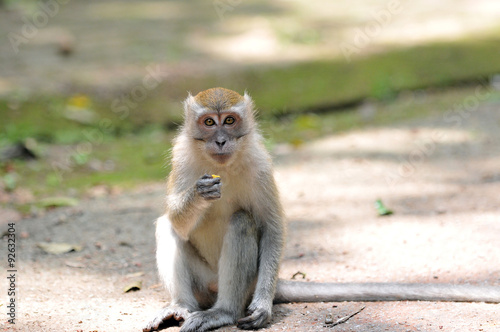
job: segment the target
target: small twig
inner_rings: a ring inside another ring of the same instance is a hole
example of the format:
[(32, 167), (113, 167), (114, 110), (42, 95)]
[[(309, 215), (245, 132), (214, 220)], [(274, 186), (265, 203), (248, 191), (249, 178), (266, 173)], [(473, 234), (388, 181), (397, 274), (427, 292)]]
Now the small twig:
[(351, 318), (359, 313), (363, 310), (364, 310), (366, 306), (364, 306), (359, 309), (359, 310), (348, 316), (343, 317), (339, 319), (334, 323), (329, 326), (331, 327), (342, 324), (346, 322)]
[(291, 279), (295, 279), (296, 276), (301, 275), (303, 280), (304, 278), (305, 280), (306, 274), (300, 271), (299, 271), (294, 274), (293, 275)]

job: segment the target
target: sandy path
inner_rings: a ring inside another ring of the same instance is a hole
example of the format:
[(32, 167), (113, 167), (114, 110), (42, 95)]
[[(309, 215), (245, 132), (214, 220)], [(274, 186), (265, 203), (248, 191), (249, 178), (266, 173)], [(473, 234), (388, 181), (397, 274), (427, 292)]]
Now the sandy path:
[[(500, 204), (500, 120), (499, 103), (490, 102), (457, 118), (440, 115), (396, 127), (368, 129), (325, 138), (307, 145), (298, 151), (276, 150), (277, 176), (288, 217), (289, 230), (281, 277), (288, 278), (297, 271), (305, 272), (309, 281), (452, 282), (500, 285)], [(153, 220), (162, 212), (163, 187), (159, 184), (130, 194), (86, 201), (76, 208), (59, 209), (36, 218), (19, 221), (15, 234), (29, 236), (18, 241), (18, 331), (138, 331), (146, 318), (166, 302), (159, 287), (154, 264)], [(335, 327), (335, 331), (498, 331), (500, 327), (500, 305), (473, 303), (365, 303), (366, 309), (342, 325)], [(363, 303), (319, 303), (315, 304), (292, 304), (276, 306), (273, 322), (265, 331), (330, 331), (334, 329), (322, 327), (326, 313), (330, 311), (335, 319), (355, 312)], [(83, 244), (83, 251), (59, 256), (44, 254), (35, 243), (50, 241)], [(373, 204), (379, 197), (396, 213), (392, 217), (377, 218)], [(124, 294), (121, 289), (133, 280), (143, 280), (143, 290)], [(2, 289), (7, 289), (6, 279), (2, 278)]]

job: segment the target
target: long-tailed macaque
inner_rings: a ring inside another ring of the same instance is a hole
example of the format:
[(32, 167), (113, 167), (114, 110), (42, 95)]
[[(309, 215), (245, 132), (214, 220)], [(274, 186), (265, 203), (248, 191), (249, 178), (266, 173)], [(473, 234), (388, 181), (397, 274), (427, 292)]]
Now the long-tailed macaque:
[(273, 302), (361, 301), (427, 300), (432, 301), (473, 301), (500, 302), (500, 287), (435, 284), (394, 284), (374, 283), (358, 284), (310, 283), (283, 281), (277, 279), (285, 232), (282, 208), (274, 179), (271, 159), (263, 144), (254, 117), (254, 108), (251, 98), (223, 88), (213, 88), (188, 97), (184, 102), (185, 121), (174, 143), (171, 172), (168, 179), (166, 214), (158, 219), (156, 224), (157, 260), (159, 274), (171, 298), (170, 305), (159, 311), (143, 330), (156, 330), (163, 321), (183, 321), (181, 331), (204, 331), (236, 323), (241, 329), (258, 329), (270, 322)]

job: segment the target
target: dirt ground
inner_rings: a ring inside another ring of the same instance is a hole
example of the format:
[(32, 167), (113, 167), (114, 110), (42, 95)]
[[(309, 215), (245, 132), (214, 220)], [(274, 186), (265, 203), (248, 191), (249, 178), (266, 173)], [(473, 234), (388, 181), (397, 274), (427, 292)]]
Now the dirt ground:
[[(500, 129), (500, 102), (491, 101), (478, 108), (470, 104), (461, 105), (462, 112), (438, 113), (430, 118), (388, 127), (361, 130), (325, 138), (302, 146), (298, 151), (282, 145), (275, 148), (276, 174), (287, 214), (288, 238), (280, 276), (286, 280), (299, 270), (311, 281), (358, 282), (449, 282), (500, 285)], [(142, 79), (145, 65), (152, 63), (181, 63), (187, 53), (190, 61), (237, 63), (239, 58), (251, 63), (282, 60), (284, 55), (293, 55), (289, 61), (339, 52), (338, 42), (351, 39), (355, 31), (373, 22), (373, 16), (363, 16), (363, 9), (380, 10), (386, 2), (361, 1), (353, 2), (331, 2), (329, 9), (320, 0), (307, 11), (311, 17), (299, 27), (317, 27), (338, 15), (341, 23), (337, 29), (324, 28), (322, 38), (329, 44), (295, 45), (284, 52), (278, 41), (281, 31), (272, 24), (275, 14), (245, 20), (243, 7), (237, 7), (223, 20), (218, 18), (211, 2), (201, 19), (193, 21), (192, 10), (180, 2), (150, 2), (139, 11), (132, 7), (129, 20), (117, 20), (107, 1), (70, 2), (15, 54), (7, 38), (0, 40), (0, 94), (8, 95), (13, 91), (65, 91), (73, 86), (105, 86)], [(5, 315), (0, 320), (0, 331), (139, 331), (148, 318), (167, 302), (157, 278), (154, 257), (154, 221), (163, 211), (164, 184), (158, 183), (128, 193), (84, 201), (76, 207), (57, 209), (16, 223), (17, 251), (17, 321), (14, 326), (7, 324)], [(341, 303), (287, 304), (275, 306), (273, 320), (266, 331), (500, 331), (500, 304), (474, 303), (381, 302), (377, 303)], [(402, 39), (409, 44), (462, 37), (476, 31), (488, 31), (498, 25), (498, 3), (491, 0), (471, 1), (448, 1), (403, 2), (404, 8), (373, 42), (373, 48)], [(81, 245), (84, 250), (58, 255), (47, 254), (36, 245), (42, 242), (64, 242)], [(10, 12), (0, 12), (1, 31), (19, 33), (25, 23)], [(5, 274), (0, 281), (3, 313), (7, 304), (7, 242), (4, 237), (1, 247)], [(332, 328), (324, 326), (325, 315), (331, 313), (334, 319), (352, 314), (365, 305), (365, 309), (345, 323)], [(396, 213), (390, 217), (378, 218), (373, 204), (379, 198)], [(75, 42), (75, 54), (66, 58), (58, 54), (58, 47), (67, 40)], [(280, 2), (268, 12), (303, 13), (301, 2), (286, 11), (280, 7), (293, 2)], [(251, 45), (253, 52), (240, 47), (214, 49), (215, 41), (235, 45)], [(142, 281), (142, 290), (124, 293), (122, 288), (136, 281)], [(280, 28), (286, 25), (288, 17), (275, 23)], [(463, 96), (465, 101), (477, 101), (477, 96)], [(418, 34), (425, 40), (411, 39)], [(254, 50), (273, 50), (270, 54)], [(234, 331), (234, 326), (220, 331)]]
[[(288, 279), (298, 271), (305, 273), (307, 280), (342, 282), (447, 282), (500, 285), (500, 204), (500, 102), (490, 101), (464, 112), (438, 112), (430, 118), (388, 127), (366, 129), (324, 138), (295, 150), (285, 146), (275, 147), (276, 173), (287, 215), (288, 237), (280, 277)], [(138, 331), (151, 314), (167, 303), (156, 274), (154, 255), (154, 221), (163, 211), (163, 183), (142, 188), (134, 192), (84, 201), (77, 207), (57, 209), (16, 223), (17, 249), (17, 322), (14, 329), (2, 318), (1, 330), (12, 331)], [(500, 327), (500, 304), (411, 302), (345, 303), (287, 304), (274, 306), (274, 320), (264, 331), (497, 331)], [(44, 253), (36, 244), (50, 241), (83, 245), (82, 251), (56, 255)], [(366, 304), (365, 309), (345, 323), (332, 328), (324, 326), (325, 315), (330, 312), (335, 319), (352, 314)], [(392, 216), (377, 218), (374, 201), (380, 198), (395, 212)], [(135, 281), (142, 281), (142, 290), (124, 293), (122, 288)], [(7, 290), (6, 278), (2, 278), (2, 289)], [(234, 326), (220, 331), (237, 330)], [(4, 237), (2, 248), (7, 245)]]

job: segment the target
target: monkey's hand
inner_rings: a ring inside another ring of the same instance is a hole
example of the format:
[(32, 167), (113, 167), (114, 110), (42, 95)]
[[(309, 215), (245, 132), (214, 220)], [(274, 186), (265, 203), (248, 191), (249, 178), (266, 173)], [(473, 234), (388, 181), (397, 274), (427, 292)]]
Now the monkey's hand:
[(205, 174), (196, 182), (196, 190), (199, 195), (206, 200), (213, 200), (221, 198), (221, 181), (220, 177), (212, 177), (211, 175)]
[(243, 318), (239, 319), (237, 323), (238, 328), (248, 330), (252, 330), (262, 328), (270, 322), (272, 315), (272, 302), (269, 306), (267, 303), (261, 303), (260, 305), (257, 303), (252, 303), (248, 308), (248, 316)]

